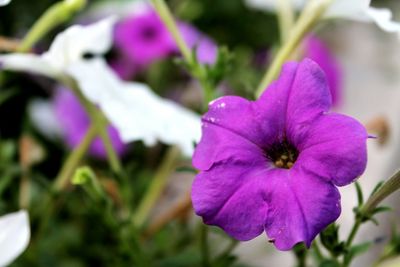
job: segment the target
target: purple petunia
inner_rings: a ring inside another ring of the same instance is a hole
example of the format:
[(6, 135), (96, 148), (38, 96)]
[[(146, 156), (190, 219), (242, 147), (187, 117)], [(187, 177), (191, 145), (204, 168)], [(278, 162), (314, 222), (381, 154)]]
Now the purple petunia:
[(304, 52), (305, 57), (309, 58), (315, 61), (322, 69), (325, 72), (332, 98), (332, 103), (335, 107), (340, 104), (342, 96), (341, 95), (341, 73), (339, 65), (329, 49), (322, 40), (313, 35), (310, 35), (305, 39)]
[(286, 63), (278, 80), (271, 84), (258, 100), (252, 102), (237, 96), (224, 96), (210, 103), (209, 110), (202, 118), (202, 138), (196, 149), (193, 159), (193, 165), (201, 172), (196, 176), (192, 189), (192, 200), (195, 211), (207, 224), (219, 226), (236, 239), (245, 241), (256, 237), (264, 231), (279, 250), (288, 250), (301, 241), (309, 246), (318, 233), (337, 219), (341, 212), (340, 195), (336, 186), (344, 186), (354, 181), (365, 170), (367, 158), (366, 147), (367, 133), (365, 128), (356, 120), (347, 116), (330, 112), (331, 98), (324, 73), (314, 61), (306, 59), (299, 63)]
[[(120, 67), (125, 67), (129, 69), (134, 68), (130, 64), (137, 68), (144, 68), (156, 61), (173, 55), (179, 53), (179, 49), (175, 41), (166, 27), (158, 15), (153, 9), (149, 8), (148, 10), (128, 18), (118, 23), (115, 29), (114, 38), (115, 46), (120, 55), (123, 60), (119, 60), (119, 72), (125, 76), (126, 71), (121, 70)], [(189, 47), (197, 49), (197, 56), (200, 63), (210, 64), (214, 63), (217, 57), (218, 50), (216, 45), (213, 40), (207, 37), (191, 25), (183, 22), (178, 22), (178, 27), (184, 39)]]
[[(74, 94), (69, 90), (65, 88), (60, 88), (55, 94), (53, 103), (55, 114), (61, 125), (63, 132), (63, 134), (68, 146), (72, 148), (76, 147), (81, 142), (90, 125), (90, 120), (84, 109)], [(108, 132), (113, 146), (118, 155), (122, 155), (126, 150), (126, 145), (124, 145), (120, 138), (117, 130), (113, 126), (108, 126)], [(94, 156), (98, 158), (106, 158), (106, 153), (105, 148), (101, 139), (96, 137), (90, 147), (89, 152)]]
[(169, 32), (157, 14), (157, 13), (150, 9), (149, 12), (142, 13), (126, 19), (117, 24), (114, 35), (114, 40), (116, 48), (120, 51), (122, 55), (128, 57), (130, 61), (140, 66), (145, 66), (152, 63), (155, 60), (164, 58), (169, 55), (174, 51), (175, 46), (171, 40), (171, 37)]

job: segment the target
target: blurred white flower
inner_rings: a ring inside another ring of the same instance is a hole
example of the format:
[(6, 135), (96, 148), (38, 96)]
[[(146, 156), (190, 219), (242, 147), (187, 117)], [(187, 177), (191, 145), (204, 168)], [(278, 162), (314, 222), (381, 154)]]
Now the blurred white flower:
[(13, 213), (8, 214), (0, 217), (0, 266), (7, 266), (21, 254), (25, 250), (28, 245), (30, 237), (30, 231), (29, 220), (27, 212), (23, 210)]
[[(375, 8), (370, 6), (371, 0), (334, 0), (324, 15), (325, 18), (337, 18), (348, 19), (365, 22), (374, 22), (382, 29), (389, 32), (396, 32), (400, 33), (400, 23), (396, 22), (392, 20), (392, 14), (389, 9), (381, 8)], [(245, 3), (250, 7), (274, 12), (277, 8), (277, 4), (279, 0), (245, 0)], [(293, 7), (297, 10), (301, 10), (308, 0), (291, 0)]]
[(4, 6), (9, 4), (11, 1), (12, 0), (0, 0), (0, 6)]
[(43, 99), (34, 99), (29, 103), (28, 108), (29, 117), (38, 131), (48, 138), (53, 140), (62, 137), (62, 128), (55, 114), (54, 109), (53, 103), (47, 100)]
[[(115, 22), (115, 18), (108, 18), (88, 26), (73, 26), (58, 35), (48, 51), (40, 56), (32, 54), (10, 54), (0, 56), (0, 65), (5, 69), (31, 72), (61, 80), (72, 77), (78, 84), (84, 95), (91, 101), (100, 107), (113, 126), (117, 128), (124, 142), (143, 140), (146, 145), (154, 145), (157, 140), (167, 144), (179, 146), (186, 156), (191, 156), (193, 151), (193, 142), (199, 141), (201, 133), (201, 118), (193, 112), (182, 107), (178, 104), (164, 99), (158, 96), (145, 84), (121, 81), (107, 65), (104, 59), (100, 56), (109, 50), (112, 44), (113, 27)], [(85, 55), (91, 55), (92, 59), (84, 59)]]
[(100, 57), (89, 61), (74, 65), (74, 67), (69, 69), (69, 73), (78, 81), (82, 90), (92, 102), (98, 104), (101, 109), (112, 123), (119, 131), (121, 139), (125, 142), (137, 140), (143, 140), (146, 145), (154, 145), (158, 139), (167, 144), (174, 144), (179, 146), (185, 155), (191, 156), (193, 152), (193, 142), (198, 141), (201, 135), (200, 127), (201, 123), (199, 116), (193, 112), (180, 106), (174, 102), (163, 99), (155, 94), (147, 85), (141, 83), (125, 82), (120, 80), (112, 71)]

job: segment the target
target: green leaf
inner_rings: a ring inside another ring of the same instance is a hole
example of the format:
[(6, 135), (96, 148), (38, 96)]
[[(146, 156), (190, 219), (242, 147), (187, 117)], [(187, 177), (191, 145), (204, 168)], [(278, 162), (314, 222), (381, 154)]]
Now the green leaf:
[(356, 180), (355, 185), (357, 193), (358, 205), (360, 208), (363, 204), (364, 202), (363, 193), (360, 185)]
[(370, 196), (374, 195), (383, 185), (385, 182), (386, 181), (380, 181), (374, 188), (371, 193)]
[(375, 215), (375, 214), (389, 211), (393, 211), (391, 210), (393, 209), (387, 206), (382, 206), (375, 208), (372, 212), (373, 215)]
[(366, 252), (370, 247), (372, 244), (372, 242), (365, 242), (351, 247), (348, 252), (345, 256), (344, 261), (346, 263), (348, 263), (356, 256)]

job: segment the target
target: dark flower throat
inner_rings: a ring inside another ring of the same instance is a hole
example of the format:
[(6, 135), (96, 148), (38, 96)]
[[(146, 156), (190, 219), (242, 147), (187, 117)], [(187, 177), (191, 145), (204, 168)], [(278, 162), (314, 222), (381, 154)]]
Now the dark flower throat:
[(295, 147), (285, 140), (284, 142), (274, 144), (273, 146), (266, 151), (267, 157), (273, 162), (276, 167), (281, 168), (290, 169), (294, 164), (297, 158), (299, 153)]

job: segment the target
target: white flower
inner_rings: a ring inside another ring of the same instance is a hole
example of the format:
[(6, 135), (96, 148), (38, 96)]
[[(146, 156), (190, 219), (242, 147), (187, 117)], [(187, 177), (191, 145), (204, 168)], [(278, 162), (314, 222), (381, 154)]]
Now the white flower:
[[(389, 32), (395, 32), (400, 33), (400, 23), (396, 22), (392, 20), (392, 14), (389, 9), (381, 8), (375, 8), (370, 6), (371, 0), (334, 0), (324, 15), (325, 18), (339, 18), (348, 19), (365, 22), (374, 22), (382, 29)], [(245, 3), (250, 7), (266, 10), (273, 11), (277, 10), (277, 0), (245, 0)], [(308, 0), (291, 0), (293, 7), (297, 10), (301, 10)]]
[(40, 132), (45, 136), (50, 139), (55, 140), (62, 136), (62, 126), (59, 121), (56, 115), (55, 115), (53, 103), (47, 100), (38, 98), (31, 101), (28, 106), (28, 112), (30, 119), (39, 132)]
[[(165, 100), (158, 96), (145, 84), (121, 81), (107, 65), (104, 59), (98, 56), (110, 49), (112, 42), (112, 32), (115, 19), (109, 18), (88, 26), (73, 26), (58, 35), (48, 51), (40, 56), (29, 54), (11, 54), (0, 56), (0, 62), (4, 69), (26, 71), (51, 77), (57, 79), (73, 78), (78, 84), (83, 93), (89, 100), (98, 105), (110, 121), (118, 130), (123, 141), (128, 142), (139, 140), (143, 140), (146, 145), (154, 145), (157, 140), (167, 144), (179, 146), (186, 156), (191, 156), (193, 152), (193, 142), (197, 142), (200, 138), (201, 132), (201, 118), (193, 112), (171, 101)], [(90, 54), (95, 57), (89, 61), (83, 58), (85, 54)]]
[(4, 6), (9, 4), (11, 1), (12, 0), (0, 0), (0, 6)]
[(87, 62), (83, 62), (75, 65), (69, 69), (69, 73), (77, 80), (80, 85), (82, 90), (91, 101), (98, 104), (108, 118), (119, 131), (122, 140), (126, 142), (137, 140), (142, 140), (148, 145), (154, 145), (158, 139), (166, 144), (178, 144), (186, 156), (191, 156), (193, 151), (193, 142), (199, 140), (201, 135), (200, 128), (201, 123), (198, 115), (182, 107), (171, 101), (165, 100), (158, 96), (145, 84), (121, 81), (108, 67), (103, 59), (94, 59)]
[(30, 231), (29, 220), (28, 215), (26, 211), (21, 210), (21, 211), (13, 213), (8, 214), (0, 217), (0, 266), (7, 266), (21, 254), (25, 250), (28, 245), (30, 237)]

